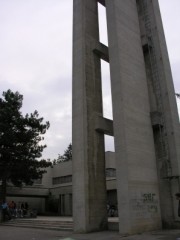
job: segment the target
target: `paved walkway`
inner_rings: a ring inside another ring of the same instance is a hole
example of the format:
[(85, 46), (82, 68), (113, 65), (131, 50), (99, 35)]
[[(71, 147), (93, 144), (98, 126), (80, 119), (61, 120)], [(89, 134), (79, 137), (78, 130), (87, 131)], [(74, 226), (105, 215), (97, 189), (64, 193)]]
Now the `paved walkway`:
[(102, 232), (86, 234), (75, 234), (71, 232), (63, 231), (45, 230), (37, 229), (21, 228), (17, 227), (17, 228), (5, 226), (0, 226), (0, 239), (3, 240), (175, 240), (180, 237), (180, 230), (161, 231), (151, 232), (133, 236), (125, 237), (120, 236), (118, 232)]
[[(47, 230), (31, 228), (14, 227), (6, 226), (2, 226), (1, 224), (0, 229), (0, 240), (175, 240), (179, 239), (180, 240), (180, 229), (178, 230), (170, 230), (158, 231), (150, 232), (132, 236), (122, 236), (116, 231), (110, 231), (100, 232), (85, 234), (76, 234), (71, 231), (65, 231)], [(33, 220), (62, 221), (72, 221), (72, 218), (68, 217), (39, 217), (38, 215), (38, 218)], [(118, 218), (110, 218), (109, 221), (118, 221)]]

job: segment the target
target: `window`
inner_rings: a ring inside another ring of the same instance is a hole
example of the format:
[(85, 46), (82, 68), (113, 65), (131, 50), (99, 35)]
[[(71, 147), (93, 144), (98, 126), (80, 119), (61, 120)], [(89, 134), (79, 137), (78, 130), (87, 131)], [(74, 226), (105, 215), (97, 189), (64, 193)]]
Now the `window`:
[(106, 177), (116, 177), (116, 169), (112, 168), (107, 168), (106, 171)]
[(58, 184), (71, 183), (72, 181), (72, 175), (66, 175), (68, 176), (64, 176), (52, 178), (52, 184), (54, 185)]

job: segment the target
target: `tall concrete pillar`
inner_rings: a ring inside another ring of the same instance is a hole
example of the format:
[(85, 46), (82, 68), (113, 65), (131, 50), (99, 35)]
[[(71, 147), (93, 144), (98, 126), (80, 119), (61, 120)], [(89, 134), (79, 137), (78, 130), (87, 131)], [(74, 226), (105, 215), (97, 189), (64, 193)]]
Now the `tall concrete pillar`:
[(161, 227), (161, 223), (159, 201), (159, 195), (157, 175), (156, 160), (154, 144), (150, 115), (150, 107), (148, 93), (148, 88), (146, 78), (146, 74), (138, 15), (136, 1), (112, 0), (114, 1), (106, 1), (109, 47), (110, 68), (112, 88), (113, 118), (117, 177), (118, 211), (119, 209), (119, 229), (120, 233), (124, 234), (137, 232), (143, 230), (149, 230)]
[(180, 128), (177, 108), (173, 83), (169, 60), (160, 12), (158, 1), (137, 0), (137, 4), (141, 33), (141, 38), (142, 42), (146, 68), (147, 80), (149, 95), (151, 119), (153, 129), (154, 141), (156, 152), (157, 166), (159, 185), (161, 210), (162, 216), (162, 222), (164, 227), (172, 227), (174, 224), (174, 220), (177, 219), (177, 201), (175, 198), (175, 193), (179, 191), (180, 161)]
[(95, 129), (99, 119), (102, 115), (102, 99), (101, 82), (100, 59), (98, 55), (94, 53), (95, 49), (101, 47), (99, 43), (98, 12), (96, 0), (74, 0), (73, 37), (73, 134), (72, 138), (73, 146), (73, 208), (74, 230), (78, 232), (88, 232), (98, 230), (103, 230), (107, 228), (106, 199), (105, 172), (105, 162), (104, 141), (104, 137), (103, 133), (98, 133)]
[[(179, 190), (178, 184), (180, 173), (179, 165), (180, 157), (180, 135), (177, 109), (171, 73), (158, 3), (158, 1), (142, 0), (74, 0), (73, 69), (73, 204), (75, 231), (91, 231), (105, 229), (107, 225), (106, 206), (104, 152), (104, 134), (114, 135), (117, 176), (117, 187), (119, 222), (119, 230), (121, 234), (129, 234), (161, 228), (162, 224), (166, 226), (172, 226), (176, 217), (175, 211), (177, 207), (172, 197), (175, 192)], [(110, 69), (112, 93), (113, 121), (103, 118), (102, 109), (102, 99), (100, 58), (110, 63)], [(99, 43), (99, 38), (97, 4), (99, 2), (107, 9), (108, 46)]]

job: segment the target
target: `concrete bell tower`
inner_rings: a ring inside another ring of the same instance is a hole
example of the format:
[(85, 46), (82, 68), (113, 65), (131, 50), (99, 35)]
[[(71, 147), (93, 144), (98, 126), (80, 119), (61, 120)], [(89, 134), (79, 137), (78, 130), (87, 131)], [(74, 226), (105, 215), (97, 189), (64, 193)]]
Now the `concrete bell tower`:
[[(73, 13), (73, 127), (72, 145), (73, 149), (73, 208), (74, 230), (78, 232), (88, 232), (108, 229), (106, 206), (105, 163), (104, 134), (114, 136), (117, 178), (117, 188), (119, 223), (119, 233), (124, 234), (129, 234), (158, 229), (164, 226), (172, 226), (177, 218), (177, 207), (174, 197), (175, 192), (179, 191), (180, 161), (180, 130), (174, 90), (171, 72), (159, 8), (158, 0), (74, 0)], [(100, 59), (104, 60), (110, 64), (111, 86), (112, 94), (113, 121), (103, 117), (101, 70)], [(98, 2), (106, 8), (108, 36), (108, 47), (99, 42), (98, 10)]]

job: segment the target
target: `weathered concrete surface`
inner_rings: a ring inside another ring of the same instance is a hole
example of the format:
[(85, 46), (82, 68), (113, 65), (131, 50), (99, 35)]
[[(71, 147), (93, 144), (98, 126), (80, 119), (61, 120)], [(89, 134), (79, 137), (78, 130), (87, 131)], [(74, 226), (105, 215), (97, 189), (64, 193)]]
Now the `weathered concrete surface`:
[(147, 230), (151, 230), (161, 228), (161, 219), (159, 201), (159, 195), (157, 173), (156, 160), (153, 135), (150, 117), (150, 107), (148, 95), (148, 90), (142, 45), (136, 1), (113, 0), (115, 1), (106, 1), (108, 33), (109, 39), (109, 52), (112, 92), (113, 116), (115, 144), (116, 165), (117, 173), (117, 184), (119, 219), (119, 230), (121, 234), (140, 232)]
[(102, 102), (100, 58), (94, 51), (97, 47), (99, 40), (98, 16), (97, 1), (95, 0), (73, 0), (73, 7), (74, 16), (73, 21), (73, 105), (72, 123), (73, 125), (72, 134), (73, 156), (73, 204), (74, 230), (78, 232), (88, 232), (107, 228), (106, 194), (105, 179), (105, 162), (104, 139), (103, 133), (99, 133), (95, 130), (96, 126), (97, 115), (102, 115)]
[[(114, 134), (117, 176), (117, 187), (120, 234), (132, 234), (140, 232), (161, 229), (161, 225), (172, 225), (177, 215), (177, 204), (172, 196), (178, 189), (178, 181), (180, 173), (180, 133), (177, 110), (172, 79), (159, 8), (158, 1), (128, 0), (113, 0), (98, 1), (106, 6), (107, 17), (108, 37), (109, 46), (107, 48), (99, 43), (97, 0), (74, 0), (73, 43), (73, 135), (72, 140), (73, 144), (73, 187), (74, 231), (86, 232), (104, 229), (107, 225), (106, 208), (105, 210), (106, 201), (104, 167), (104, 133)], [(100, 57), (110, 63), (110, 69), (112, 93), (113, 117), (113, 122), (103, 120)], [(156, 130), (152, 118), (154, 111), (160, 112), (161, 120)], [(148, 46), (145, 53), (145, 46), (151, 42)], [(148, 31), (144, 30), (148, 27)]]
[[(142, 39), (145, 37), (150, 40), (149, 51), (144, 51), (145, 62), (147, 78), (150, 107), (151, 115), (157, 111), (161, 116), (160, 120), (162, 128), (161, 130), (155, 129), (153, 126), (154, 142), (156, 150), (157, 168), (158, 174), (160, 202), (162, 222), (164, 226), (170, 225), (173, 221), (178, 219), (177, 214), (177, 202), (174, 196), (179, 190), (179, 182), (178, 177), (180, 173), (180, 127), (176, 102), (174, 89), (171, 71), (169, 61), (166, 43), (162, 23), (158, 1), (146, 1), (145, 12), (142, 11), (142, 0), (138, 0), (139, 18), (141, 34)], [(156, 125), (153, 122), (152, 120), (152, 125)]]

